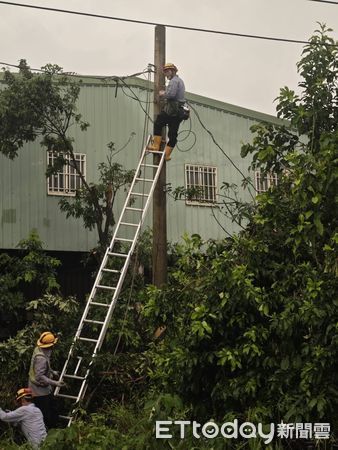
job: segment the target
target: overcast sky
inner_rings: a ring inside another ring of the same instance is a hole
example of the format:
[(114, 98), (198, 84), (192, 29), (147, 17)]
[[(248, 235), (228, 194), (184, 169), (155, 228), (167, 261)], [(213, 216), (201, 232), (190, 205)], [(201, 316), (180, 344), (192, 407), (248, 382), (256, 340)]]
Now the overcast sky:
[[(154, 26), (63, 14), (0, 4), (1, 62), (15, 64), (24, 57), (31, 67), (38, 68), (47, 63), (56, 63), (68, 71), (88, 75), (126, 75), (142, 71), (154, 58)], [(296, 64), (299, 60), (303, 45), (212, 34), (166, 28), (166, 61), (175, 63), (179, 69), (179, 75), (184, 79), (187, 91), (258, 111), (275, 115), (275, 105), (273, 101), (282, 86), (296, 87), (299, 80), (296, 70)], [(137, 0), (16, 0), (20, 4), (30, 4), (161, 23), (231, 32), (301, 40), (307, 40), (317, 27), (317, 22), (325, 23), (334, 29), (333, 37), (338, 40), (338, 5), (301, 0)]]

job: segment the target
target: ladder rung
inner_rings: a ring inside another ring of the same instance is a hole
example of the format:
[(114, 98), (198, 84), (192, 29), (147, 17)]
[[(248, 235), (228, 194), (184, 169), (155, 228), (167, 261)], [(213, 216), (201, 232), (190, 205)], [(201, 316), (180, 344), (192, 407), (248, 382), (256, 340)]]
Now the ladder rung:
[(141, 178), (137, 178), (134, 180), (140, 181), (151, 182), (155, 181), (153, 179)]
[(111, 290), (116, 290), (116, 287), (114, 287), (103, 285), (96, 285), (96, 288)]
[(90, 305), (99, 306), (109, 307), (111, 305), (102, 303), (96, 302), (89, 302)]
[(76, 396), (74, 396), (66, 394), (58, 394), (60, 393), (56, 394), (59, 398), (60, 397), (72, 399), (75, 400), (73, 399), (77, 400), (79, 398)]
[(134, 226), (137, 227), (140, 225), (138, 224), (131, 223), (125, 222), (120, 222), (120, 225)]
[(155, 168), (159, 167), (159, 165), (149, 164), (142, 163), (141, 166), (144, 167), (150, 167)]
[(86, 378), (84, 377), (83, 377), (75, 375), (68, 374), (64, 374), (63, 377), (64, 378), (68, 378), (80, 380), (84, 380)]
[(108, 252), (108, 255), (113, 256), (127, 257), (129, 255), (125, 254), (118, 253), (112, 252)]
[(62, 419), (69, 420), (73, 418), (70, 416), (59, 415), (58, 417)]
[(90, 323), (103, 325), (105, 323), (102, 321), (100, 321), (88, 319), (84, 319), (83, 321), (87, 323)]
[(97, 343), (98, 341), (98, 340), (90, 338), (83, 337), (79, 337), (76, 339), (90, 342), (94, 342)]
[(133, 239), (130, 239), (117, 237), (114, 239), (118, 241), (129, 242), (133, 242)]
[(130, 195), (141, 196), (147, 197), (150, 195), (148, 194), (134, 192), (131, 192)]
[(142, 212), (144, 210), (141, 208), (127, 207), (124, 209), (129, 210)]
[(118, 273), (122, 272), (120, 270), (112, 269), (108, 269), (104, 268), (103, 270), (102, 268), (102, 271), (112, 273)]
[(163, 152), (163, 149), (162, 151), (148, 150), (147, 151), (150, 155), (152, 153), (157, 154), (161, 154), (162, 156)]

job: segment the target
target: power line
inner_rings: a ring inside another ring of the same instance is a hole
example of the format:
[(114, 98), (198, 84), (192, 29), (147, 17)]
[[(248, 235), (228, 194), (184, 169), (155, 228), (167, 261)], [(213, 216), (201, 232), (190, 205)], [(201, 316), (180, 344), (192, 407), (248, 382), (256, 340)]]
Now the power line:
[[(2, 65), (11, 67), (20, 68), (20, 66), (18, 65), (12, 64), (5, 62), (1, 62), (0, 60), (0, 65)], [(32, 70), (40, 72), (46, 72), (42, 69), (38, 69), (30, 68), (30, 70)]]
[(310, 1), (321, 3), (325, 3), (338, 5), (338, 2), (331, 1), (327, 0), (307, 0)]
[(163, 26), (169, 28), (200, 32), (223, 35), (256, 39), (290, 43), (303, 44), (309, 44), (309, 42), (304, 40), (299, 40), (283, 38), (271, 37), (267, 36), (238, 33), (216, 30), (174, 25), (148, 21), (144, 21), (133, 19), (129, 19), (118, 17), (83, 12), (79, 11), (69, 10), (26, 4), (4, 1), (0, 1), (0, 4), (34, 9), (48, 11), (95, 18), (101, 19), (121, 21), (126, 22), (146, 25), (159, 26)]
[[(149, 63), (148, 68), (140, 72), (135, 73), (130, 75), (119, 76), (113, 75), (104, 76), (92, 75), (77, 74), (74, 72), (58, 72), (53, 75), (58, 76), (63, 76), (79, 78), (90, 77), (88, 78), (104, 81), (109, 81), (109, 80), (117, 82), (118, 80), (122, 81), (126, 79), (135, 77), (149, 73), (153, 73), (155, 71), (149, 67), (154, 65), (150, 64)], [(0, 65), (17, 68), (20, 69), (21, 67), (20, 65), (8, 63), (6, 62), (0, 61)], [(47, 73), (47, 69), (39, 69), (28, 66), (29, 70), (43, 73)]]

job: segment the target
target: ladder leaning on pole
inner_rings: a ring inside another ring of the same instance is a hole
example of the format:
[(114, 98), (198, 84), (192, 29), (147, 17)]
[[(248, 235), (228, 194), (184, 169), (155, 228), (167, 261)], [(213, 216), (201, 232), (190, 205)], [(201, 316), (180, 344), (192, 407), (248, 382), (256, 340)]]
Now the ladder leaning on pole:
[[(119, 219), (116, 225), (111, 242), (105, 253), (84, 311), (60, 376), (60, 380), (66, 382), (65, 386), (55, 388), (54, 396), (65, 398), (65, 402), (70, 402), (69, 414), (60, 417), (68, 421), (68, 427), (73, 420), (77, 405), (84, 397), (88, 384), (89, 373), (95, 357), (99, 351), (104, 340), (114, 308), (121, 290), (131, 257), (135, 248), (138, 236), (146, 215), (165, 157), (164, 151), (147, 151), (151, 139), (150, 135), (144, 148)], [(150, 164), (147, 160), (153, 153), (161, 155), (158, 164)]]

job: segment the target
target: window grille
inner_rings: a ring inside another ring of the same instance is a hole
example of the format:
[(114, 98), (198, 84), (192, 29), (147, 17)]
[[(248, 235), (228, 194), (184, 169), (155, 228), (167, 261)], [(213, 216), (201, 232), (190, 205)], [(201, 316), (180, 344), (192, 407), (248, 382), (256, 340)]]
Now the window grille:
[[(73, 166), (67, 163), (63, 166), (61, 171), (48, 177), (47, 182), (47, 190), (48, 195), (74, 196), (77, 189), (82, 188), (82, 182), (80, 177)], [(74, 153), (76, 164), (79, 169), (86, 179), (86, 154)], [(47, 165), (53, 166), (55, 160), (59, 155), (51, 151), (47, 151)], [(71, 160), (69, 155), (64, 155), (64, 157), (70, 164), (74, 164)]]
[(271, 187), (277, 185), (278, 181), (277, 174), (273, 173), (269, 173), (262, 177), (262, 173), (258, 170), (259, 171), (255, 171), (255, 187), (258, 195), (259, 194), (265, 192)]
[(187, 199), (186, 202), (188, 204), (195, 205), (194, 204), (206, 206), (214, 204), (216, 202), (217, 186), (217, 167), (195, 165), (189, 165), (185, 165), (186, 189), (196, 189), (196, 195), (193, 195), (192, 198)]

